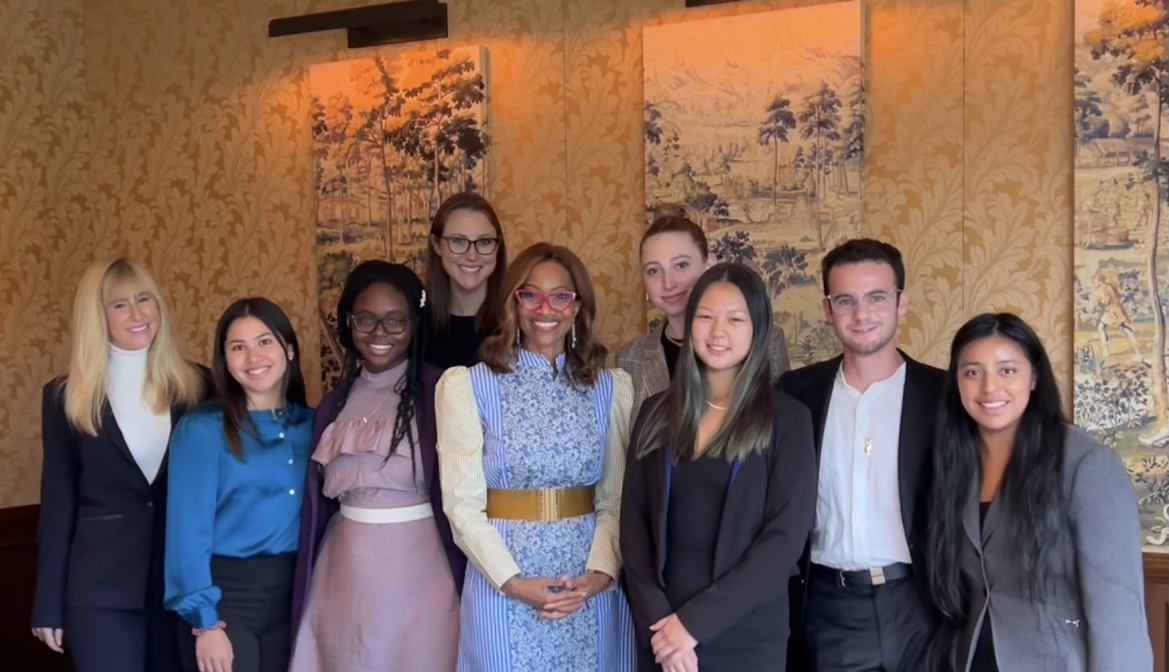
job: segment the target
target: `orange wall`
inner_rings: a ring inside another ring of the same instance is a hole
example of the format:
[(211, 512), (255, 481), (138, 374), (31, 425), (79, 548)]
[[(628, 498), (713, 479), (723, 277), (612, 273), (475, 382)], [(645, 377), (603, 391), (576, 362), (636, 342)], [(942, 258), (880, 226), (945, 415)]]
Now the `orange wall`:
[[(291, 311), (307, 351), (318, 345), (307, 66), (367, 54), (345, 50), (342, 32), (268, 39), (269, 18), (348, 7), (355, 2), (279, 0), (182, 2), (178, 0), (0, 0), (0, 416), (0, 507), (38, 501), (40, 386), (66, 366), (69, 306), (84, 264), (110, 253), (129, 252), (150, 262), (168, 292), (191, 356), (207, 360), (214, 321), (229, 300), (245, 294), (267, 294)], [(1071, 316), (1072, 0), (874, 0), (869, 3), (869, 109), (864, 208), (869, 229), (901, 246), (907, 257), (914, 310), (901, 340), (910, 353), (942, 365), (953, 330), (971, 313), (988, 308), (1018, 310), (1040, 328), (1065, 383), (1070, 380)], [(700, 10), (682, 10), (682, 0), (448, 0), (452, 44), (484, 44), (490, 53), (490, 187), (514, 249), (555, 235), (582, 254), (600, 289), (602, 337), (613, 347), (645, 327), (635, 250), (643, 216), (641, 29), (648, 24), (812, 4), (793, 0), (749, 1)], [(385, 51), (428, 48), (417, 43)]]

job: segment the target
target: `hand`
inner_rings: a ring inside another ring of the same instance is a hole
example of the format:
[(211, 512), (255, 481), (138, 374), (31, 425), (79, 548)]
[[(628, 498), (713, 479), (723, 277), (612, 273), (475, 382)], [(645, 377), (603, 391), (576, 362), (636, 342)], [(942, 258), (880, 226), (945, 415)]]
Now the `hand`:
[(38, 627), (32, 629), (32, 634), (52, 650), (58, 653), (63, 653), (63, 630), (59, 628)]
[(233, 652), (230, 640), (224, 629), (217, 629), (206, 632), (196, 638), (196, 658), (199, 672), (232, 672)]
[(650, 640), (657, 664), (661, 664), (681, 653), (694, 650), (698, 642), (690, 634), (675, 614), (671, 614), (650, 626), (650, 630), (655, 633)]
[(552, 612), (558, 612), (563, 615), (568, 615), (578, 610), (591, 598), (609, 587), (613, 582), (613, 578), (601, 572), (590, 571), (569, 580), (569, 590), (556, 594), (555, 598), (545, 606), (545, 610)]
[(662, 672), (698, 672), (698, 660), (696, 651), (692, 650), (686, 652), (680, 653), (665, 662), (662, 666)]
[(520, 601), (542, 612), (547, 610), (547, 604), (559, 596), (553, 590), (569, 590), (568, 578), (531, 577), (527, 579), (517, 575), (508, 579), (501, 587), (502, 592), (509, 597)]

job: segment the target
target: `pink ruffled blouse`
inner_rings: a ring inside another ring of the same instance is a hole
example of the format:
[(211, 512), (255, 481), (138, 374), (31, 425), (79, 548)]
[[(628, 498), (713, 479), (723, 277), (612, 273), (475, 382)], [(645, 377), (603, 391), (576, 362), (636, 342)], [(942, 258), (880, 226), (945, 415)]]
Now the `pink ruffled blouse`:
[[(311, 459), (324, 468), (324, 495), (338, 499), (342, 504), (366, 508), (393, 508), (420, 504), (429, 501), (427, 486), (421, 464), (413, 459), (414, 453), (408, 440), (403, 439), (389, 458), (400, 398), (397, 387), (405, 374), (408, 361), (404, 361), (386, 371), (374, 374), (362, 370), (336, 420), (325, 429)], [(417, 441), (418, 434), (416, 423), (412, 432)]]

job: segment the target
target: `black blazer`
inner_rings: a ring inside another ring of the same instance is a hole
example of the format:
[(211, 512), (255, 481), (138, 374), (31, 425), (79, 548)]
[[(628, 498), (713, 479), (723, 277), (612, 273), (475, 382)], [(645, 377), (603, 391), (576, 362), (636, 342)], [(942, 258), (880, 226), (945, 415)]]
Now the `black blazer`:
[[(101, 429), (96, 437), (71, 428), (64, 411), (64, 375), (44, 385), (42, 411), (43, 460), (37, 558), (37, 582), (31, 623), (33, 627), (63, 627), (65, 607), (137, 610), (163, 606), (163, 560), (167, 495), (166, 456), (153, 483), (148, 482), (135, 462), (108, 403), (103, 410)], [(172, 428), (188, 409), (171, 408)], [(210, 373), (200, 367), (206, 390), (210, 390)]]
[(811, 416), (806, 406), (777, 389), (772, 394), (773, 439), (769, 450), (749, 456), (734, 466), (734, 479), (728, 491), (717, 536), (714, 564), (714, 584), (675, 610), (664, 593), (668, 490), (668, 450), (659, 450), (642, 459), (634, 457), (637, 440), (649, 411), (660, 401), (663, 392), (649, 398), (642, 408), (633, 431), (628, 454), (621, 508), (620, 544), (624, 565), (624, 575), (635, 625), (641, 670), (657, 670), (650, 647), (650, 624), (675, 612), (690, 634), (701, 644), (711, 642), (745, 618), (766, 618), (777, 639), (777, 657), (782, 660), (788, 616), (788, 579), (793, 575), (811, 529), (816, 503), (816, 477)]
[[(927, 529), (927, 505), (932, 469), (931, 458), (935, 432), (937, 408), (947, 376), (946, 371), (919, 362), (899, 351), (906, 364), (906, 377), (901, 416), (898, 461), (898, 475), (902, 520), (914, 568), (916, 581), (925, 603), (930, 604), (925, 578), (924, 565)], [(819, 464), (826, 420), (835, 379), (843, 358), (839, 357), (790, 371), (780, 377), (779, 387), (808, 406), (814, 420), (816, 463)], [(792, 588), (792, 643), (789, 649), (789, 670), (802, 670), (806, 667), (801, 624), (808, 566), (810, 561), (810, 540), (800, 560), (800, 574)]]

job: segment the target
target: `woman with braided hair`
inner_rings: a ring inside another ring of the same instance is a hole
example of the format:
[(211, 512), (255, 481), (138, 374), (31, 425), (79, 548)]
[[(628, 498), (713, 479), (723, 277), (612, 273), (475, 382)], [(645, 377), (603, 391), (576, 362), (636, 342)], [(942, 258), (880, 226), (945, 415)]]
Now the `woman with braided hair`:
[(297, 630), (291, 672), (369, 672), (389, 670), (454, 670), (458, 631), (458, 595), (465, 569), (465, 559), (455, 546), (442, 507), (437, 468), (436, 437), (433, 403), (439, 371), (423, 362), (426, 294), (418, 277), (407, 266), (374, 260), (359, 264), (348, 276), (338, 304), (338, 337), (346, 353), (342, 380), (320, 403), (314, 423), (314, 447), (308, 476), (295, 587), (294, 614)]

